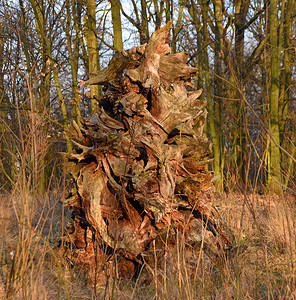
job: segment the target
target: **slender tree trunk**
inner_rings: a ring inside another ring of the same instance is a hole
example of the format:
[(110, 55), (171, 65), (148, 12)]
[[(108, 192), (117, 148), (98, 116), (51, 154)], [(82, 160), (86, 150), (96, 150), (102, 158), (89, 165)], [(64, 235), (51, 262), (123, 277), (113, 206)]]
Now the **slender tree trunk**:
[(81, 58), (82, 58), (86, 72), (88, 75), (89, 73), (89, 62), (87, 50), (86, 48), (82, 34), (83, 30), (82, 21), (81, 23), (82, 15), (82, 1), (71, 0), (72, 2), (72, 8), (73, 12), (75, 11), (76, 13), (73, 19), (74, 23), (77, 40), (79, 43), (80, 48), (82, 52)]
[[(29, 0), (33, 9), (35, 22), (41, 48), (40, 50), (42, 58), (42, 70), (40, 74), (40, 79), (41, 83), (40, 90), (40, 100), (38, 99), (36, 94), (31, 90), (31, 94), (30, 98), (31, 104), (31, 114), (32, 146), (33, 172), (33, 187), (37, 189), (40, 194), (44, 191), (47, 179), (45, 170), (46, 166), (46, 151), (44, 151), (47, 145), (42, 144), (47, 134), (47, 127), (45, 124), (45, 120), (41, 121), (40, 119), (42, 114), (47, 114), (49, 110), (50, 100), (50, 87), (51, 73), (50, 69), (51, 65), (50, 41), (47, 37), (45, 14), (45, 5), (43, 0)], [(29, 90), (34, 86), (29, 84)], [(35, 113), (38, 109), (39, 114)]]
[(166, 4), (165, 8), (165, 12), (166, 22), (167, 23), (172, 19), (173, 9), (172, 0), (165, 0), (165, 4)]
[[(67, 20), (65, 28), (65, 32), (67, 37), (68, 50), (71, 68), (72, 82), (72, 106), (70, 118), (72, 122), (72, 120), (76, 120), (79, 125), (81, 124), (81, 112), (79, 95), (77, 91), (78, 89), (78, 84), (77, 80), (78, 74), (79, 47), (79, 38), (78, 33), (75, 29), (75, 37), (74, 42), (70, 34), (71, 20), (71, 14), (73, 18), (77, 18), (75, 3), (74, 5), (70, 5), (70, 0), (67, 0), (66, 3), (67, 17), (66, 15)], [(71, 6), (72, 8), (72, 15), (71, 12)], [(73, 50), (71, 49), (73, 44)]]
[[(278, 27), (279, 23), (278, 18), (278, 13), (277, 0), (270, 0), (269, 21), (270, 46), (271, 66), (271, 74), (270, 76), (271, 82), (269, 103), (270, 105), (270, 110), (269, 129), (273, 137), (274, 141), (278, 144), (280, 144), (279, 126), (279, 92), (280, 88), (279, 81), (279, 67), (280, 61), (278, 39)], [(281, 187), (281, 176), (280, 165), (281, 161), (280, 156), (280, 151), (273, 141), (270, 141), (270, 172), (268, 178), (268, 187), (270, 192), (279, 192)]]
[[(5, 106), (5, 102), (4, 95), (5, 97), (4, 86), (4, 75), (3, 71), (4, 61), (3, 56), (4, 58), (4, 40), (3, 36), (2, 27), (0, 27), (0, 119), (1, 117), (0, 124), (0, 132), (1, 138), (4, 134), (4, 132), (5, 128), (2, 120), (6, 119)], [(3, 163), (5, 155), (4, 151), (3, 150), (4, 143), (3, 142), (4, 138), (0, 139), (0, 183), (3, 187), (6, 180), (6, 178), (5, 174), (7, 174), (7, 169), (6, 171)]]
[[(293, 157), (295, 157), (295, 141), (293, 144), (293, 140), (285, 139), (286, 135), (285, 131), (288, 112), (289, 103), (292, 95), (291, 91), (292, 85), (292, 48), (291, 37), (293, 20), (292, 17), (292, 12), (296, 10), (296, 5), (295, 1), (291, 0), (282, 0), (282, 15), (284, 16), (283, 25), (283, 44), (284, 50), (283, 59), (283, 65), (281, 71), (281, 83), (279, 105), (279, 121), (280, 141), (283, 146), (288, 149)], [(285, 170), (287, 170), (285, 175), (284, 186), (286, 188), (288, 184), (291, 177), (293, 177), (293, 169), (294, 163), (292, 159), (288, 157)]]
[(157, 31), (160, 27), (162, 22), (164, 7), (164, 1), (160, 1), (160, 3), (158, 7), (158, 2), (157, 0), (153, 0), (155, 11), (156, 18), (155, 27)]
[[(86, 0), (87, 20), (87, 40), (88, 54), (89, 76), (90, 79), (97, 75), (98, 68), (98, 44), (96, 28), (96, 0)], [(90, 86), (91, 105), (91, 109), (92, 113), (98, 111), (98, 102), (97, 98), (99, 94), (99, 90), (97, 86)]]
[[(209, 37), (205, 37), (202, 30), (203, 26), (201, 26), (201, 21), (200, 21), (198, 9), (196, 4), (193, 0), (189, 1), (187, 0), (185, 3), (191, 17), (192, 17), (194, 24), (196, 32), (196, 36), (197, 52), (200, 55), (196, 55), (196, 66), (198, 70), (198, 73), (196, 77), (197, 81), (197, 88), (203, 88), (204, 84), (204, 73), (203, 69), (205, 62), (204, 56), (207, 55), (207, 45), (205, 41)], [(205, 95), (203, 92), (200, 97), (201, 101), (205, 99)], [(206, 122), (204, 127), (205, 133), (207, 129)], [(174, 47), (173, 42), (172, 44), (172, 50)], [(207, 28), (206, 30), (206, 35), (207, 33)], [(177, 25), (176, 28), (177, 30)]]
[(143, 44), (148, 42), (149, 38), (148, 18), (147, 15), (147, 1), (145, 0), (141, 0), (141, 23), (140, 40), (140, 44)]
[(4, 75), (3, 71), (4, 63), (4, 40), (2, 27), (0, 27), (0, 103), (1, 105), (4, 101)]
[[(29, 51), (28, 46), (27, 29), (26, 31), (27, 18), (24, 5), (23, 0), (19, 0), (19, 5), (21, 12), (21, 29), (22, 27), (21, 38), (23, 47), (22, 47), (23, 49), (26, 61), (27, 71), (30, 75), (31, 72), (31, 69)], [(29, 80), (31, 79), (30, 77)]]
[[(244, 54), (245, 33), (246, 19), (249, 7), (249, 0), (234, 0), (235, 10), (235, 16), (234, 20), (235, 30), (234, 57), (234, 68), (232, 71), (232, 82), (243, 91), (245, 82), (245, 52)], [(239, 101), (235, 101), (232, 106), (233, 110), (233, 115), (238, 119), (234, 120), (233, 133), (234, 138), (233, 145), (233, 158), (232, 167), (233, 169), (244, 183), (246, 183), (246, 171), (247, 163), (246, 165), (247, 153), (247, 143), (246, 138), (247, 132), (246, 124), (247, 120), (245, 116), (245, 104), (243, 100)], [(239, 91), (236, 88), (233, 94), (233, 98), (237, 99), (241, 98)]]
[(223, 127), (223, 83), (221, 79), (222, 75), (222, 57), (224, 56), (223, 47), (223, 24), (222, 1), (220, 0), (213, 0), (214, 7), (215, 27), (215, 43), (214, 50), (215, 54), (214, 63), (215, 76), (214, 83), (214, 92), (215, 96), (214, 101), (214, 108), (213, 119), (210, 123), (212, 122), (215, 127), (214, 131), (211, 130), (213, 140), (214, 156), (214, 170), (217, 176), (221, 176), (215, 181), (217, 191), (221, 193), (224, 189), (224, 176), (223, 172), (224, 166), (224, 147), (222, 138), (223, 132), (222, 133)]
[(121, 16), (120, 11), (121, 7), (120, 0), (110, 0), (111, 4), (112, 21), (113, 25), (114, 44), (114, 48), (116, 52), (123, 50), (122, 27), (121, 29)]
[(49, 44), (48, 46), (49, 41), (46, 36), (46, 22), (44, 19), (45, 14), (44, 9), (44, 5), (43, 0), (30, 0), (34, 12), (34, 16), (41, 49), (40, 50), (42, 56), (42, 60), (43, 64), (40, 78), (41, 78), (41, 100), (39, 104), (39, 108), (40, 112), (45, 112), (49, 108), (50, 96), (49, 92), (50, 86), (50, 63), (48, 50)]
[(173, 28), (172, 45), (172, 53), (176, 53), (177, 49), (177, 42), (178, 36), (180, 32), (181, 27), (181, 23), (183, 15), (183, 11), (185, 6), (185, 2), (182, 0), (180, 0), (179, 3), (179, 9), (177, 21), (175, 27)]

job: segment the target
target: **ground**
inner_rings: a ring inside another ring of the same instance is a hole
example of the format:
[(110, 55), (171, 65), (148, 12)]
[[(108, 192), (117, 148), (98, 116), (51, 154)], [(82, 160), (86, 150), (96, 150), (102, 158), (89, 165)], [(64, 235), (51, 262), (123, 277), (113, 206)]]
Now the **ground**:
[[(180, 233), (176, 246), (165, 249), (162, 256), (154, 252), (157, 263), (141, 268), (138, 278), (116, 278), (116, 258), (110, 258), (98, 273), (109, 270), (108, 276), (102, 281), (97, 280), (97, 284), (88, 279), (87, 271), (73, 264), (57, 246), (56, 242), (62, 235), (72, 212), (63, 208), (60, 191), (52, 191), (36, 198), (23, 190), (0, 195), (1, 200), (0, 218), (1, 254), (0, 277), (0, 297), (4, 299), (150, 299), (282, 299), (291, 299), (296, 297), (295, 278), (296, 247), (295, 242), (295, 198), (287, 194), (281, 196), (231, 193), (216, 197), (214, 203), (235, 239), (237, 252), (223, 262), (211, 262), (200, 249), (192, 249), (182, 243), (182, 234)], [(151, 251), (154, 251), (152, 242)]]

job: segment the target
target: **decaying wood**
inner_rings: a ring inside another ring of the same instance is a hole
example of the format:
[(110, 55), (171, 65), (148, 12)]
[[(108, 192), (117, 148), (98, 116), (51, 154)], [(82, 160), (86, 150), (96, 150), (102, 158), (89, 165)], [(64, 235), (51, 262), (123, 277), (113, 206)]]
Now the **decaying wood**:
[(96, 239), (100, 248), (118, 253), (122, 257), (130, 261), (141, 261), (141, 255), (148, 249), (151, 242), (169, 230), (169, 238), (173, 244), (173, 234), (177, 231), (184, 233), (186, 244), (193, 246), (203, 244), (204, 251), (212, 258), (221, 257), (232, 246), (219, 215), (211, 203), (214, 190), (212, 180), (214, 175), (207, 170), (208, 157), (211, 153), (211, 144), (203, 135), (203, 128), (206, 117), (205, 103), (198, 98), (202, 91), (194, 91), (190, 78), (196, 75), (197, 69), (186, 65), (188, 57), (186, 53), (171, 54), (169, 45), (171, 22), (153, 34), (148, 44), (116, 54), (107, 67), (90, 80), (88, 84), (99, 84), (105, 87), (104, 97), (100, 101), (100, 110), (89, 118), (83, 120), (81, 129), (75, 122), (71, 130), (76, 151), (66, 154), (66, 165), (74, 180), (74, 189), (64, 204), (76, 210), (73, 223), (72, 242), (78, 249), (94, 249), (93, 244)]

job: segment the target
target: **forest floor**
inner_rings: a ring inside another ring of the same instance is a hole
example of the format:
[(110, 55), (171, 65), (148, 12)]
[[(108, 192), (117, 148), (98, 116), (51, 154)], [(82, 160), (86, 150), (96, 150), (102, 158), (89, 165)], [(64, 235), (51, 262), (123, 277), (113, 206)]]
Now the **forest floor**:
[(0, 252), (0, 299), (148, 299), (296, 299), (296, 238), (295, 198), (285, 195), (281, 196), (229, 193), (214, 199), (214, 203), (228, 226), (232, 231), (238, 248), (244, 249), (243, 253), (235, 254), (227, 260), (217, 263), (209, 261), (201, 250), (189, 251), (179, 243), (165, 257), (160, 269), (159, 264), (143, 267), (137, 279), (119, 279), (115, 272), (107, 277), (104, 283), (95, 285), (87, 280), (87, 273), (82, 269), (74, 266), (61, 251), (56, 250), (56, 242), (62, 235), (65, 227), (70, 218), (71, 211), (63, 208), (60, 191), (51, 192), (41, 197), (33, 197), (28, 193), (15, 191), (10, 194), (0, 194)]

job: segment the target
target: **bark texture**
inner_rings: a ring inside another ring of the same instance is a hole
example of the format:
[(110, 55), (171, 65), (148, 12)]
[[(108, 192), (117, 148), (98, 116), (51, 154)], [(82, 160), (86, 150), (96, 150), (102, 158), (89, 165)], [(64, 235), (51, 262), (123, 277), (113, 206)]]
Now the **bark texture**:
[[(188, 57), (187, 53), (170, 54), (170, 23), (155, 32), (148, 43), (116, 54), (107, 68), (103, 70), (90, 80), (89, 84), (104, 85), (105, 93), (99, 105), (100, 109), (89, 118), (83, 120), (81, 128), (74, 124), (71, 130), (76, 148), (72, 153), (65, 154), (66, 164), (73, 178), (74, 188), (64, 204), (76, 210), (71, 233), (72, 242), (81, 254), (81, 261), (87, 253), (100, 251), (106, 253), (117, 253), (123, 261), (142, 263), (142, 254), (148, 251), (151, 241), (159, 239), (165, 231), (167, 241), (173, 244), (177, 232), (181, 232), (184, 236), (186, 244), (191, 247), (203, 245), (204, 251), (213, 259), (223, 256), (232, 246), (217, 210), (212, 205), (212, 198), (214, 191), (212, 180), (214, 175), (206, 170), (207, 158), (211, 153), (211, 144), (203, 135), (203, 128), (206, 117), (206, 103), (197, 99), (202, 91), (195, 91), (189, 79), (197, 74), (197, 69), (186, 65)], [(98, 246), (94, 247), (95, 240)]]

